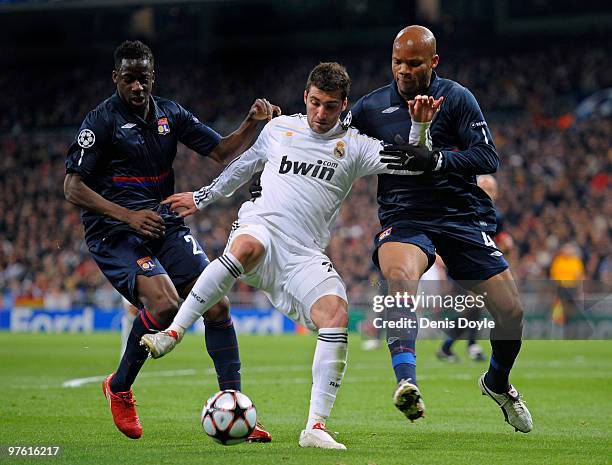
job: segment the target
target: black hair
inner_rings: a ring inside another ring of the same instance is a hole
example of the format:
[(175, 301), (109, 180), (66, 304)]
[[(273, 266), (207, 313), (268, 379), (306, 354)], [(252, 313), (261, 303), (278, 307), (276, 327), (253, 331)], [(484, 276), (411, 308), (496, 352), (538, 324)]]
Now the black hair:
[(138, 41), (125, 41), (116, 48), (114, 54), (115, 69), (119, 70), (123, 59), (130, 59), (149, 60), (152, 66), (154, 66), (154, 59), (153, 54), (150, 48), (142, 42), (137, 40)]
[(312, 85), (316, 86), (317, 88), (326, 92), (341, 90), (342, 92), (342, 99), (346, 99), (350, 91), (351, 80), (345, 67), (338, 63), (334, 62), (325, 62), (318, 64), (310, 73), (306, 85), (306, 91), (308, 91)]

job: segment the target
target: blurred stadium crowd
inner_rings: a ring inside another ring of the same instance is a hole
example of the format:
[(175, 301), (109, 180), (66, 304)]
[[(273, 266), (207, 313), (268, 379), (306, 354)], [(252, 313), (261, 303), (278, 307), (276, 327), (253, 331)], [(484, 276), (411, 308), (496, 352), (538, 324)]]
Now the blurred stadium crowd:
[[(584, 44), (505, 55), (443, 55), (438, 73), (466, 85), (475, 94), (492, 128), (502, 164), (498, 178), (500, 189), (497, 205), (506, 217), (505, 227), (516, 243), (508, 258), (518, 279), (528, 280), (548, 278), (552, 260), (565, 242), (575, 243), (585, 270), (585, 279), (612, 282), (612, 256), (609, 249), (612, 226), (612, 197), (610, 188), (612, 119), (595, 115), (577, 120), (574, 111), (580, 101), (597, 91), (612, 87), (612, 64), (606, 45)], [(11, 91), (0, 94), (0, 128), (0, 289), (6, 306), (21, 302), (34, 302), (49, 308), (68, 308), (73, 305), (93, 304), (107, 309), (118, 305), (118, 297), (90, 258), (84, 242), (79, 212), (63, 199), (64, 158), (68, 147), (86, 113), (114, 91), (110, 76), (112, 61), (106, 66), (61, 67), (41, 72), (10, 72), (0, 75), (0, 86)], [(346, 64), (354, 82), (350, 101), (391, 81), (388, 58), (365, 54), (360, 56), (303, 56), (300, 60), (263, 58), (241, 66), (170, 63), (158, 59), (155, 94), (175, 99), (221, 133), (229, 133), (238, 123), (255, 97), (264, 96), (283, 107), (284, 113), (303, 112), (302, 91), (307, 72), (319, 61), (334, 59)], [(358, 181), (339, 215), (328, 253), (345, 280), (352, 300), (360, 301), (378, 276), (371, 262), (372, 238), (379, 228), (376, 212), (376, 178), (372, 177)], [(237, 196), (220, 202), (188, 221), (204, 244), (210, 258), (220, 255), (238, 207), (249, 196), (244, 187)], [(181, 148), (174, 166), (177, 180), (177, 191), (198, 189), (219, 173), (221, 167)], [(238, 289), (246, 292), (248, 288), (240, 284)]]

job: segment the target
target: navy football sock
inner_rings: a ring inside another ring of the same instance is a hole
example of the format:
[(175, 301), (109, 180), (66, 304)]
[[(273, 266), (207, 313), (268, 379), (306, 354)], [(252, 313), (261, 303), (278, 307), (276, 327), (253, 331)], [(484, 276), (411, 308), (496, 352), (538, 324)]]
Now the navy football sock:
[(417, 384), (416, 377), (416, 339), (418, 332), (418, 321), (415, 313), (408, 308), (396, 308), (387, 310), (387, 321), (403, 322), (406, 327), (408, 325), (408, 321), (412, 322), (412, 328), (387, 328), (387, 343), (391, 356), (392, 364), (396, 377), (397, 383), (403, 379), (410, 379), (413, 384)]
[(507, 392), (509, 385), (509, 375), (514, 362), (518, 355), (521, 345), (521, 340), (495, 340), (491, 340), (492, 353), (489, 368), (485, 376), (485, 384), (495, 393), (502, 393)]
[(477, 332), (476, 328), (470, 328), (468, 331), (468, 346), (470, 346), (476, 344), (476, 338)]
[(141, 310), (133, 322), (132, 328), (126, 344), (126, 348), (117, 370), (110, 383), (111, 391), (115, 393), (128, 391), (131, 387), (141, 368), (147, 358), (147, 351), (144, 347), (140, 345), (140, 339), (144, 334), (156, 332), (155, 330), (160, 329), (147, 310)]
[(401, 381), (402, 379), (411, 380), (412, 383), (416, 385), (417, 384), (416, 377), (416, 358), (414, 354), (409, 352), (405, 352), (393, 355), (392, 356), (392, 363), (393, 367), (396, 377), (397, 382)]
[(220, 390), (228, 389), (241, 390), (241, 378), (240, 371), (241, 365), (237, 337), (231, 317), (223, 321), (217, 322), (205, 322), (205, 335), (206, 347), (209, 354), (214, 363)]
[[(476, 344), (476, 341), (478, 330), (472, 327), (468, 329), (468, 346), (470, 346)], [(469, 311), (471, 311), (470, 320), (475, 321), (479, 321), (480, 319), (480, 311), (478, 308), (474, 308)]]
[(448, 337), (444, 342), (442, 346), (442, 351), (448, 354), (451, 350), (451, 348), (455, 341), (455, 339), (451, 337)]

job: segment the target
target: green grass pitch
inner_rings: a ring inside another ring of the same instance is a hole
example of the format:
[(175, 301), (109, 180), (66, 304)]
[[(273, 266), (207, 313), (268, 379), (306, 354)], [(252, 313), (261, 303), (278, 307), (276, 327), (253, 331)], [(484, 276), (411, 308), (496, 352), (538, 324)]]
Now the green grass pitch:
[[(347, 445), (348, 451), (301, 450), (296, 443), (307, 416), (311, 379), (310, 374), (315, 338), (310, 336), (240, 336), (244, 392), (254, 400), (261, 419), (275, 438), (272, 444), (245, 444), (229, 447), (218, 446), (205, 436), (198, 421), (203, 402), (217, 390), (216, 379), (201, 336), (189, 335), (173, 353), (163, 359), (148, 361), (134, 387), (144, 434), (137, 442), (123, 437), (114, 426), (98, 380), (73, 388), (61, 387), (66, 380), (104, 375), (114, 370), (118, 358), (119, 334), (32, 335), (0, 333), (0, 392), (0, 445), (62, 445), (63, 456), (55, 459), (0, 457), (1, 463), (140, 464), (285, 464), (332, 465), (465, 464), (610, 464), (612, 445), (612, 341), (526, 341), (511, 380), (523, 394), (533, 415), (535, 430), (529, 434), (515, 433), (491, 399), (481, 396), (476, 381), (486, 367), (467, 360), (455, 365), (442, 364), (434, 356), (436, 341), (419, 341), (418, 349), (420, 383), (427, 409), (427, 417), (411, 424), (390, 404), (394, 383), (386, 349), (361, 352), (359, 336), (351, 335), (348, 370), (328, 426), (341, 434), (337, 438)], [(456, 350), (462, 351), (465, 343), (459, 342)]]

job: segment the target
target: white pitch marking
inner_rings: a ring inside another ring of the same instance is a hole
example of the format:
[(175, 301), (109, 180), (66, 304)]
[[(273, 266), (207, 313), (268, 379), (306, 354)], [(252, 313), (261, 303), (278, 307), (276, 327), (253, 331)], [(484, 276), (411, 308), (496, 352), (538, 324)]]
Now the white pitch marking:
[[(146, 372), (140, 373), (138, 378), (158, 378), (203, 375), (215, 375), (215, 370), (211, 368), (202, 370), (188, 369)], [(243, 368), (241, 373), (247, 377), (252, 374), (257, 373), (300, 372), (310, 370), (312, 365), (296, 365), (286, 366), (276, 365), (259, 367)], [(63, 388), (77, 388), (89, 384), (102, 382), (108, 375), (101, 375), (68, 380), (62, 383)], [(419, 380), (432, 380), (445, 379), (468, 380), (474, 376), (464, 373), (454, 375), (438, 374), (420, 375)], [(521, 376), (530, 379), (543, 379), (547, 378), (554, 379), (558, 377), (581, 378), (582, 374), (571, 375), (567, 374), (560, 375), (547, 373), (525, 373)], [(551, 368), (560, 366), (561, 361), (553, 360), (544, 362), (529, 362), (521, 363), (521, 368)], [(379, 367), (366, 363), (357, 363), (349, 366), (349, 371), (366, 370), (371, 371)], [(448, 370), (448, 365), (423, 363), (420, 367), (423, 371), (433, 369)], [(605, 379), (611, 377), (607, 374), (602, 373), (589, 376)], [(367, 380), (364, 378), (354, 378), (348, 373), (349, 380)], [(47, 389), (53, 386), (45, 385), (38, 388)], [(271, 380), (274, 384), (279, 381)], [(202, 383), (209, 382), (201, 380)], [(258, 384), (262, 383), (261, 379)]]
[[(140, 378), (145, 377), (155, 378), (160, 377), (187, 376), (195, 375), (198, 372), (194, 369), (184, 369), (182, 370), (173, 370), (153, 372), (144, 372), (139, 375)], [(102, 375), (100, 376), (96, 376), (72, 379), (62, 383), (62, 387), (67, 388), (74, 388), (81, 387), (87, 384), (102, 382), (108, 375)]]
[[(214, 369), (211, 368), (199, 371), (193, 369), (174, 370), (150, 372), (144, 372), (139, 374), (139, 378), (153, 378), (164, 377), (187, 376), (192, 376), (197, 374), (212, 375), (216, 373)], [(294, 365), (290, 366), (284, 366), (254, 367), (242, 370), (247, 376), (251, 373), (295, 372), (303, 371), (311, 369), (311, 365)], [(72, 379), (66, 381), (62, 383), (62, 387), (67, 388), (75, 388), (90, 384), (102, 382), (108, 375), (101, 375), (88, 377)], [(371, 366), (364, 364), (361, 365), (357, 364), (352, 369), (371, 369)]]

